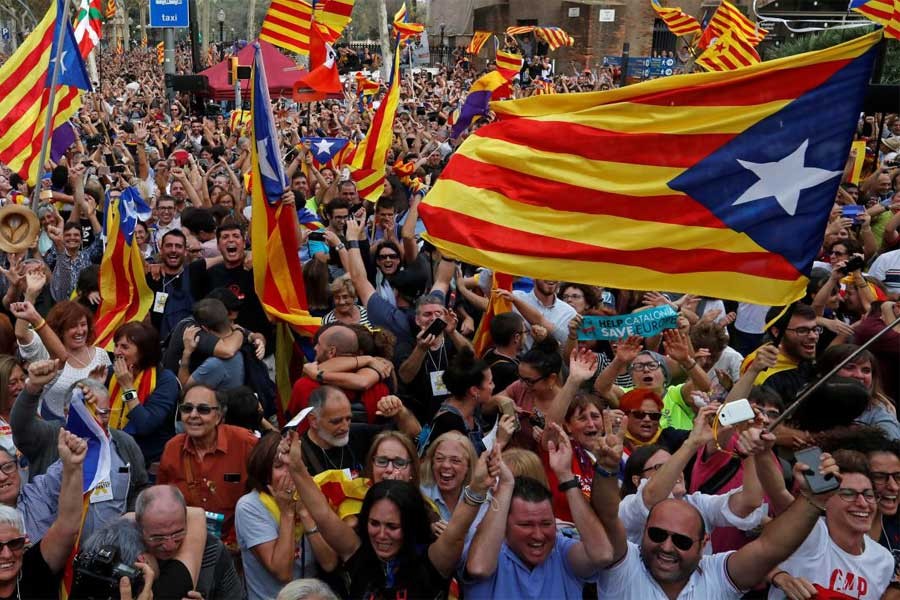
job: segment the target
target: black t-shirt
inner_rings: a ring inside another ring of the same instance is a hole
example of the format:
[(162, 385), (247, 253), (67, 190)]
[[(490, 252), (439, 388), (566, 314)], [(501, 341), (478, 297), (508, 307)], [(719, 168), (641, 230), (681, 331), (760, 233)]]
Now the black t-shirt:
[(815, 368), (812, 362), (805, 361), (798, 364), (797, 368), (781, 371), (772, 375), (765, 380), (762, 387), (766, 387), (778, 393), (785, 405), (787, 405), (794, 401), (798, 392), (807, 384), (813, 381), (816, 376)]
[(484, 354), (483, 359), (489, 366), (491, 370), (495, 393), (501, 392), (518, 379), (518, 361), (496, 352), (494, 348), (491, 348)]
[(222, 264), (207, 268), (204, 260), (198, 260), (190, 263), (190, 283), (193, 297), (196, 301), (205, 297), (211, 290), (222, 287), (230, 289), (242, 302), (236, 322), (253, 332), (258, 332), (265, 336), (267, 353), (274, 351), (274, 332), (254, 288), (254, 279), (253, 270), (247, 270), (242, 267), (228, 268)]
[(62, 573), (54, 574), (44, 559), (40, 549), (40, 542), (26, 550), (23, 556), (23, 564), (17, 590), (13, 595), (6, 597), (0, 597), (0, 600), (14, 600), (18, 598), (32, 600), (56, 600), (59, 596), (60, 585)]
[(315, 475), (327, 470), (336, 470), (349, 469), (356, 475), (361, 475), (364, 468), (363, 462), (368, 452), (369, 447), (374, 436), (384, 428), (377, 426), (359, 423), (351, 423), (349, 441), (346, 446), (323, 449), (313, 442), (309, 436), (309, 431), (305, 432), (302, 438), (302, 456), (310, 474)]
[(154, 581), (153, 588), (153, 598), (160, 600), (168, 600), (172, 599), (179, 600), (186, 596), (189, 591), (193, 589), (193, 582), (190, 573), (185, 565), (180, 560), (169, 560), (167, 561), (160, 561), (159, 566), (160, 570), (159, 577)]
[(456, 409), (446, 404), (440, 408), (440, 409), (432, 422), (427, 445), (431, 445), (441, 435), (449, 431), (457, 431), (468, 437), (475, 448), (477, 454), (479, 455), (486, 450), (483, 440), (484, 434), (476, 418), (474, 422), (474, 427), (469, 429), (464, 419)]
[[(440, 406), (449, 396), (449, 392), (442, 391), (432, 386), (432, 373), (443, 373), (453, 359), (457, 352), (455, 346), (445, 338), (444, 344), (438, 350), (429, 350), (424, 359), (413, 381), (408, 384), (401, 382), (399, 392), (400, 397), (421, 423), (430, 422)], [(398, 342), (395, 354), (397, 355), (396, 365), (402, 365), (409, 357), (413, 350), (415, 342)]]
[(350, 599), (373, 600), (394, 600), (398, 598), (409, 600), (432, 600), (446, 597), (450, 581), (440, 574), (432, 564), (428, 556), (427, 548), (423, 547), (417, 554), (422, 558), (414, 563), (402, 564), (395, 568), (392, 582), (389, 585), (385, 578), (386, 564), (374, 557), (367, 560), (361, 556), (362, 552), (358, 551), (343, 566), (348, 585)]

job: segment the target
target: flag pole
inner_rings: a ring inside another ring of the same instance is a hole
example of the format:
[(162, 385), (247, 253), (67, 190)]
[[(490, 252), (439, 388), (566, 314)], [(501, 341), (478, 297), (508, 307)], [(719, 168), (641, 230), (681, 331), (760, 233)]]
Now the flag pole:
[[(48, 151), (49, 140), (55, 115), (55, 103), (57, 88), (61, 69), (60, 61), (68, 25), (68, 14), (70, 10), (71, 0), (64, 0), (63, 15), (57, 15), (56, 24), (59, 30), (56, 35), (56, 51), (53, 60), (54, 65), (44, 126), (38, 163), (39, 175), (44, 169)], [(38, 207), (41, 185), (36, 185), (32, 193), (31, 209), (36, 212)]]

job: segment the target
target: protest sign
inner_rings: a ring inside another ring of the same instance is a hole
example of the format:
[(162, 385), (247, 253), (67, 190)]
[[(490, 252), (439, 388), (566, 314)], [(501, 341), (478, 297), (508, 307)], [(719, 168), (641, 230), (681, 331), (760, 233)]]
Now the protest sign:
[(582, 325), (578, 332), (578, 341), (595, 340), (613, 340), (635, 335), (643, 337), (651, 337), (659, 334), (665, 329), (675, 328), (677, 324), (677, 313), (671, 306), (665, 305), (623, 315), (601, 316), (584, 316)]

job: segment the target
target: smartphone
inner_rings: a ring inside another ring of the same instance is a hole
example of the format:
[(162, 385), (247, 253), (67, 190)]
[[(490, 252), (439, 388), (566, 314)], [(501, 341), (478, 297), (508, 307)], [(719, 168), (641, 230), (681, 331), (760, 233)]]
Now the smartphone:
[(839, 483), (836, 477), (830, 475), (824, 476), (819, 473), (822, 451), (819, 447), (815, 446), (794, 452), (794, 456), (797, 461), (806, 465), (810, 468), (811, 473), (804, 473), (804, 476), (813, 494), (819, 494), (839, 488)]
[(843, 218), (850, 218), (856, 220), (858, 220), (859, 217), (865, 209), (859, 205), (844, 205), (841, 210)]
[(718, 414), (719, 421), (722, 426), (729, 426), (754, 420), (756, 415), (747, 399), (740, 399), (728, 403), (723, 406)]
[(437, 336), (441, 334), (445, 329), (447, 324), (444, 320), (440, 318), (436, 318), (426, 330), (424, 335), (432, 335)]
[(127, 167), (123, 164), (115, 164), (109, 169), (113, 173), (121, 173), (119, 174), (125, 173)]
[(515, 430), (518, 431), (521, 426), (516, 411), (514, 402), (511, 398), (503, 397), (499, 399), (499, 408), (501, 415), (508, 415), (514, 417), (515, 421)]
[(325, 241), (325, 236), (324, 232), (320, 231), (315, 231), (308, 234), (308, 239), (314, 241)]

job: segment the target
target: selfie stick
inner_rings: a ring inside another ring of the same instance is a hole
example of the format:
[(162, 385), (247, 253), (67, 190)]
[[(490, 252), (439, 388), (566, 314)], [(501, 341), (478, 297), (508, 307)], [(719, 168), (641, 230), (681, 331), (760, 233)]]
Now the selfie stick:
[(801, 403), (805, 400), (827, 380), (833, 376), (840, 370), (885, 333), (900, 323), (900, 317), (896, 317), (894, 321), (887, 325), (855, 350), (826, 374), (820, 378), (811, 385), (800, 392), (794, 401), (784, 410), (780, 416), (770, 423), (766, 430), (771, 432), (779, 425), (794, 413), (799, 407)]

